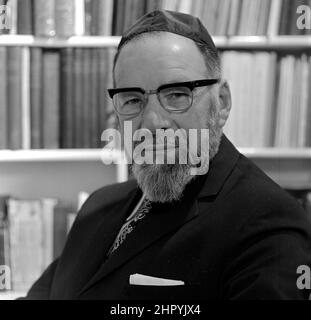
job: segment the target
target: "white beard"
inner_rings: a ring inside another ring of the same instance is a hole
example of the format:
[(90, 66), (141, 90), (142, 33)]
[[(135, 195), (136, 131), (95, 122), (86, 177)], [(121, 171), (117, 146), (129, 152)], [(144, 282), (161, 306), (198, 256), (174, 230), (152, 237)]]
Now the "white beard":
[[(134, 163), (131, 168), (134, 176), (138, 184), (144, 193), (147, 199), (154, 202), (158, 202), (162, 203), (175, 201), (180, 199), (187, 184), (196, 177), (190, 174), (191, 164), (145, 164), (139, 165)], [(216, 103), (211, 105), (207, 122), (207, 126), (209, 129), (209, 155), (206, 155), (207, 159), (202, 160), (203, 165), (200, 171), (207, 171), (205, 172), (200, 172), (205, 174), (208, 170), (210, 160), (217, 154), (222, 136), (222, 129), (217, 125), (218, 119), (217, 106)]]

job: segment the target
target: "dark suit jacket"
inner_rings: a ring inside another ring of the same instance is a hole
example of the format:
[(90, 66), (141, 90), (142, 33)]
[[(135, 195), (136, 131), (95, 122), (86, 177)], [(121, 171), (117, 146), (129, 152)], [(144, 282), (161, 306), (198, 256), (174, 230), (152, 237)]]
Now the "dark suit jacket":
[[(174, 299), (182, 298), (215, 299), (299, 299), (308, 297), (309, 292), (300, 290), (296, 287), (297, 274), (296, 270), (299, 265), (311, 265), (311, 228), (300, 205), (249, 160), (238, 152), (230, 142), (223, 136), (219, 152), (211, 162), (208, 174), (200, 177), (187, 186), (183, 200), (169, 205), (159, 205), (155, 211), (145, 217), (116, 252), (106, 261), (106, 254), (125, 220), (137, 202), (141, 193), (135, 181), (130, 181), (105, 187), (93, 193), (81, 209), (70, 233), (62, 255), (45, 272), (29, 291), (27, 298), (34, 299)], [(129, 284), (129, 276), (136, 273), (163, 278), (185, 281), (185, 285), (173, 287), (135, 286)]]

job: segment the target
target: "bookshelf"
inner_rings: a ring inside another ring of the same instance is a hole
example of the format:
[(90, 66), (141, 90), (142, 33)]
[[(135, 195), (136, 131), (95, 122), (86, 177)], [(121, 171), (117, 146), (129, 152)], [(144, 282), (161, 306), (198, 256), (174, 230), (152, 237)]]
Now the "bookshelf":
[[(236, 50), (240, 49), (251, 50), (295, 50), (300, 51), (306, 49), (311, 49), (311, 36), (287, 36), (278, 35), (274, 36), (214, 36), (213, 39), (218, 49), (223, 50)], [(120, 40), (120, 36), (72, 36), (66, 39), (56, 38), (42, 38), (29, 35), (0, 35), (0, 46), (20, 46), (31, 47), (54, 48), (83, 47), (88, 48), (111, 47), (117, 47)]]
[[(311, 49), (311, 36), (288, 36), (279, 35), (269, 36), (217, 36), (213, 37), (216, 45), (221, 51), (234, 50), (252, 51), (254, 50), (277, 51), (288, 52), (293, 51), (303, 51)], [(272, 168), (274, 163), (279, 163), (275, 170), (280, 170), (279, 174), (274, 174), (273, 170), (269, 170), (269, 174), (279, 182), (287, 181), (284, 185), (289, 186), (287, 177), (283, 178), (285, 171), (281, 169), (280, 163), (287, 163), (286, 168), (293, 167), (290, 171), (295, 172), (299, 162), (303, 160), (306, 177), (311, 169), (311, 148), (282, 148), (273, 147), (269, 148), (240, 148), (241, 152), (255, 161), (267, 172), (267, 167)], [(66, 39), (52, 38), (42, 38), (31, 35), (0, 35), (0, 46), (10, 46), (50, 48), (116, 48), (120, 40), (120, 36), (72, 36)], [(82, 163), (95, 163), (99, 161), (100, 149), (56, 149), (54, 150), (20, 150), (16, 151), (6, 150), (0, 150), (0, 166), (4, 164), (44, 162), (49, 163), (57, 162), (59, 163), (77, 162)], [(116, 167), (116, 181), (124, 181), (127, 177), (125, 168), (120, 165)], [(292, 183), (295, 188), (300, 184), (294, 174)], [(304, 178), (303, 185), (311, 185), (311, 179), (306, 182)]]
[[(89, 193), (104, 185), (116, 182), (126, 181), (128, 177), (127, 165), (121, 164), (103, 165), (102, 157), (117, 159), (123, 155), (115, 152), (111, 155), (97, 148), (55, 149), (30, 149), (30, 141), (26, 139), (23, 143), (24, 150), (0, 150), (0, 194), (11, 194), (17, 197), (32, 199), (33, 198), (55, 197), (72, 203), (76, 202), (78, 192), (85, 191)], [(297, 189), (302, 188), (311, 189), (311, 147), (301, 148), (283, 148), (275, 147), (255, 148), (238, 148), (244, 155), (250, 158), (270, 176), (283, 187)], [(45, 37), (36, 35), (0, 34), (0, 47), (20, 47), (26, 49), (22, 53), (24, 75), (22, 79), (24, 86), (22, 90), (23, 96), (22, 108), (24, 113), (30, 111), (29, 86), (26, 75), (30, 70), (29, 48), (56, 49), (81, 48), (85, 49), (108, 48), (116, 48), (120, 40), (120, 36), (78, 35), (66, 37), (51, 36)], [(278, 35), (276, 31), (277, 22), (268, 24), (266, 35), (238, 35), (214, 36), (213, 38), (217, 47), (223, 52), (232, 50), (247, 52), (265, 51), (283, 54), (288, 53), (311, 52), (311, 35)], [(272, 22), (280, 20), (280, 13), (281, 4), (280, 0), (272, 0), (271, 14), (269, 18)], [(193, 3), (192, 10), (197, 10), (198, 15), (203, 13), (198, 10), (199, 6), (205, 6), (206, 0), (187, 1), (171, 1), (171, 3)], [(24, 293), (9, 292), (0, 295), (0, 299), (12, 299)], [(88, 29), (79, 16), (77, 20), (78, 32), (83, 34), (83, 28)], [(27, 122), (23, 122), (24, 131), (29, 132), (31, 128)], [(81, 5), (85, 0), (77, 0), (76, 4)], [(148, 0), (149, 5), (154, 2), (160, 3), (161, 1)], [(222, 2), (217, 0), (208, 0), (212, 2)], [(168, 6), (169, 1), (163, 1)], [(123, 10), (117, 8), (119, 13)], [(111, 4), (112, 0), (106, 1)]]

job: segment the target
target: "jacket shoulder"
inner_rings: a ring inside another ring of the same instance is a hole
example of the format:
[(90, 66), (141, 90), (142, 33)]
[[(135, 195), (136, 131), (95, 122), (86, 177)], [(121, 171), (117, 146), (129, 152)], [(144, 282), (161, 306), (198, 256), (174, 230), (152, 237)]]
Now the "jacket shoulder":
[(306, 221), (306, 215), (302, 207), (298, 201), (268, 176), (250, 160), (241, 155), (237, 163), (235, 175), (235, 187), (232, 188), (229, 197), (236, 206), (236, 208), (244, 218), (240, 217), (249, 224), (252, 221), (257, 221), (259, 220), (267, 222), (267, 226), (275, 224), (279, 225), (285, 222), (285, 225), (295, 224), (296, 225), (300, 223), (302, 226)]
[(119, 202), (126, 198), (127, 198), (128, 194), (138, 188), (137, 184), (135, 180), (132, 179), (125, 182), (108, 185), (101, 188), (93, 192), (86, 201), (80, 210), (79, 215), (83, 215), (88, 212), (92, 212), (97, 211), (103, 208), (114, 204)]

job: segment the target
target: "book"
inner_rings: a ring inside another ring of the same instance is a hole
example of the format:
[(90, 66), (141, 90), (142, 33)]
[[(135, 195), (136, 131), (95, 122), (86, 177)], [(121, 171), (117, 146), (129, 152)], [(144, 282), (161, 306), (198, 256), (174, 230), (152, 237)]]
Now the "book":
[[(311, 89), (311, 58), (309, 55), (308, 60), (308, 67), (309, 71), (308, 84), (308, 93), (309, 91), (308, 97), (308, 101), (307, 114), (306, 119), (311, 119), (311, 93), (310, 95)], [(307, 121), (306, 123), (305, 136), (305, 146), (310, 147), (311, 147), (311, 121)]]
[(74, 34), (77, 36), (81, 36), (85, 34), (85, 5), (84, 0), (75, 0), (74, 11)]
[(54, 228), (55, 221), (54, 219), (55, 215), (55, 211), (58, 204), (58, 200), (51, 198), (45, 198), (40, 200), (41, 208), (42, 230), (42, 256), (43, 254), (42, 261), (42, 269), (44, 270), (51, 264), (55, 257), (54, 252), (54, 242), (58, 240), (55, 239)]
[(10, 257), (9, 234), (9, 229), (7, 213), (7, 202), (10, 196), (0, 195), (0, 267), (5, 268), (3, 272), (9, 272), (9, 273), (5, 278), (1, 280), (0, 284), (1, 284), (0, 292), (4, 290), (10, 290), (12, 285), (10, 273)]
[(99, 77), (99, 49), (95, 48), (90, 51), (91, 56), (90, 57), (90, 103), (89, 107), (90, 129), (90, 142), (88, 147), (95, 148), (99, 145), (100, 140), (99, 123), (100, 107), (101, 109), (99, 98), (100, 92), (102, 89), (100, 86), (98, 79)]
[(229, 19), (228, 30), (227, 34), (230, 36), (236, 35), (238, 31), (238, 27), (241, 13), (241, 1), (239, 0), (231, 0), (231, 13)]
[(282, 0), (271, 0), (270, 12), (269, 15), (267, 27), (267, 35), (270, 36), (274, 36), (278, 34), (279, 34), (280, 19), (282, 4)]
[(59, 148), (59, 99), (59, 77), (60, 61), (59, 52), (55, 50), (46, 50), (43, 54), (43, 121), (43, 147), (45, 148), (52, 149)]
[(7, 127), (8, 131), (8, 147), (11, 149), (21, 149), (22, 145), (22, 106), (21, 108), (22, 100), (21, 94), (22, 88), (22, 76), (21, 72), (22, 68), (22, 58), (21, 54), (22, 50), (20, 47), (7, 47), (7, 89), (8, 123)]
[(0, 28), (0, 35), (3, 34), (9, 34), (11, 25), (11, 20), (10, 9), (7, 8), (9, 7), (3, 7), (3, 5), (7, 5), (7, 0), (0, 0), (0, 5), (2, 9), (0, 12), (0, 17), (2, 25), (2, 28)]
[(91, 35), (92, 33), (92, 24), (94, 25), (95, 21), (94, 23), (95, 18), (92, 14), (92, 0), (84, 0), (84, 21), (84, 34), (87, 35)]
[(34, 3), (34, 17), (35, 35), (39, 37), (54, 37), (56, 33), (55, 24), (55, 0), (35, 0)]
[(42, 104), (43, 100), (42, 91), (42, 83), (43, 79), (42, 70), (42, 49), (36, 47), (31, 49), (30, 56), (30, 100), (31, 134), (31, 149), (39, 149), (43, 147), (43, 143), (42, 139), (43, 133), (43, 126), (42, 121), (43, 117), (42, 113)]
[(60, 84), (60, 148), (73, 148), (75, 145), (75, 138), (74, 134), (75, 128), (75, 121), (74, 116), (75, 112), (74, 97), (73, 59), (74, 49), (72, 48), (66, 48), (61, 51)]
[(92, 118), (91, 83), (91, 51), (94, 49), (83, 49), (82, 54), (82, 91), (83, 89), (81, 117), (83, 124), (81, 128), (81, 139), (82, 137), (81, 146), (82, 148), (86, 148), (90, 147), (91, 143), (91, 136), (92, 124), (91, 122)]
[(103, 130), (106, 129), (107, 125), (108, 114), (107, 105), (109, 102), (108, 100), (109, 98), (107, 94), (108, 85), (108, 81), (110, 69), (108, 65), (109, 63), (109, 50), (105, 48), (98, 49), (99, 58), (98, 71), (99, 69), (98, 76), (98, 83), (100, 88), (98, 98), (98, 122), (97, 126), (98, 126), (97, 134), (98, 140), (97, 147), (101, 147), (101, 135)]
[(17, 33), (20, 34), (33, 34), (33, 23), (32, 19), (33, 9), (33, 1), (31, 0), (18, 0), (17, 5)]
[(69, 37), (73, 35), (74, 33), (74, 22), (75, 4), (74, 0), (55, 0), (55, 31), (57, 36), (60, 37)]
[(31, 113), (30, 102), (30, 47), (21, 47), (21, 64), (22, 68), (21, 73), (21, 107), (20, 105), (21, 111), (21, 131), (22, 136), (21, 145), (22, 149), (31, 149), (31, 118), (30, 111)]
[(0, 195), (0, 265), (9, 265), (9, 246), (8, 235), (8, 231), (7, 202), (9, 198), (9, 196), (5, 195)]
[(83, 148), (83, 132), (84, 128), (83, 109), (83, 79), (82, 75), (83, 71), (83, 49), (79, 48), (75, 48), (73, 52), (73, 84), (74, 88), (73, 91), (73, 98), (74, 112), (72, 115), (74, 122), (73, 126), (74, 140), (75, 143), (73, 147), (78, 148)]
[(2, 70), (0, 73), (0, 149), (4, 149), (8, 148), (8, 130), (7, 126), (8, 122), (8, 112), (7, 89), (7, 70), (6, 72), (7, 59), (6, 55), (8, 50), (4, 47), (0, 47), (0, 70)]
[(280, 35), (284, 35), (289, 34), (289, 30), (291, 23), (291, 18), (292, 12), (295, 12), (294, 7), (295, 9), (295, 1), (291, 0), (283, 0), (282, 3), (280, 19), (279, 32)]
[(17, 27), (18, 21), (17, 23), (18, 16), (17, 18), (18, 10), (18, 5), (17, 1), (19, 0), (7, 0), (7, 2), (6, 4), (9, 9), (10, 13), (9, 15), (10, 17), (10, 25), (9, 34), (17, 34)]
[(8, 211), (10, 250), (12, 285), (13, 289), (19, 291), (26, 291), (42, 273), (43, 263), (42, 238), (42, 230), (41, 207), (39, 200), (21, 200), (10, 198), (8, 201)]
[(108, 36), (112, 34), (112, 26), (113, 20), (112, 22), (113, 14), (113, 0), (107, 0), (103, 1), (98, 1), (98, 25), (97, 34), (103, 36)]
[(302, 57), (301, 78), (301, 87), (300, 106), (300, 111), (298, 119), (298, 128), (297, 147), (306, 147), (307, 145), (306, 137), (307, 131), (307, 127), (310, 117), (308, 119), (308, 111), (309, 105), (308, 107), (309, 85), (309, 71), (310, 73), (308, 57), (304, 54)]

